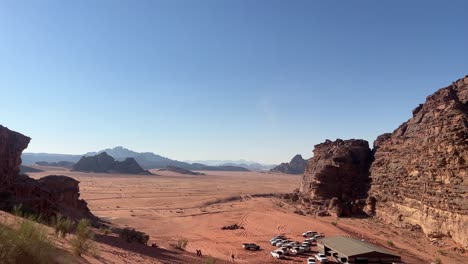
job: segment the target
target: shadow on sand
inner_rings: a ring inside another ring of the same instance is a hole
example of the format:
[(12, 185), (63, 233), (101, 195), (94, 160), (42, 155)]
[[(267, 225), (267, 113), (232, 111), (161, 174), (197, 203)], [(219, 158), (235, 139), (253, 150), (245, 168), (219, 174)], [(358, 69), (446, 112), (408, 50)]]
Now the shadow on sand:
[[(181, 252), (166, 250), (168, 249), (156, 248), (142, 244), (134, 243), (129, 243), (118, 237), (112, 236), (108, 236), (100, 234), (95, 234), (95, 241), (101, 243), (106, 244), (113, 247), (118, 248), (156, 259), (165, 263), (186, 263), (186, 259), (177, 257), (179, 256), (183, 257)], [(188, 253), (187, 251), (186, 256), (194, 254), (192, 253)]]

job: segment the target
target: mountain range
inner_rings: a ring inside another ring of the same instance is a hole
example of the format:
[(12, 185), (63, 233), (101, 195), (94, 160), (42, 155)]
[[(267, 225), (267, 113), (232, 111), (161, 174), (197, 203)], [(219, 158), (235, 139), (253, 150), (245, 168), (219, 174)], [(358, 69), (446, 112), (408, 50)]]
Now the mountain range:
[(77, 163), (80, 160), (82, 156), (94, 156), (105, 152), (116, 160), (119, 161), (123, 161), (128, 158), (134, 158), (142, 168), (146, 169), (159, 168), (164, 168), (168, 166), (174, 166), (189, 170), (223, 171), (236, 171), (259, 170), (265, 169), (262, 164), (251, 162), (247, 164), (240, 164), (227, 162), (222, 164), (212, 165), (208, 165), (196, 162), (191, 163), (175, 160), (155, 154), (151, 152), (136, 152), (120, 146), (110, 149), (106, 149), (95, 152), (89, 152), (83, 155), (54, 154), (44, 153), (23, 153), (22, 156), (23, 164), (34, 164), (38, 162), (59, 162), (64, 161)]

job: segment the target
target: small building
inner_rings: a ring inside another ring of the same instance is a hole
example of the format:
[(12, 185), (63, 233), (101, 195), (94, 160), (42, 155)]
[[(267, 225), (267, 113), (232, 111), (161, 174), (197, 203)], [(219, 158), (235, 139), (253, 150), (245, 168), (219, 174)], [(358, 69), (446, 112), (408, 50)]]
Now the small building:
[(330, 237), (318, 240), (317, 243), (318, 251), (343, 263), (376, 264), (389, 264), (401, 262), (401, 257), (385, 249), (372, 244), (348, 237), (340, 236)]

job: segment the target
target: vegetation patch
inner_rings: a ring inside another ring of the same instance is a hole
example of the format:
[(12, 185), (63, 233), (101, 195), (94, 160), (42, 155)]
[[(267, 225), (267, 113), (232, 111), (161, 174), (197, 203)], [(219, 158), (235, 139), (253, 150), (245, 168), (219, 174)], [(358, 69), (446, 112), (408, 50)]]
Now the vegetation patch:
[(121, 230), (119, 236), (123, 239), (130, 243), (133, 242), (135, 242), (146, 245), (150, 237), (146, 233), (129, 228), (123, 228), (125, 229)]
[(32, 221), (23, 218), (17, 229), (0, 224), (0, 263), (11, 264), (16, 263), (43, 264), (53, 263), (54, 253), (56, 249), (48, 237), (46, 228)]
[(87, 219), (81, 219), (78, 224), (76, 228), (76, 236), (72, 238), (71, 243), (73, 251), (75, 255), (80, 256), (89, 252), (91, 252), (94, 250), (92, 240), (94, 238), (94, 234), (92, 233), (91, 228), (90, 221)]

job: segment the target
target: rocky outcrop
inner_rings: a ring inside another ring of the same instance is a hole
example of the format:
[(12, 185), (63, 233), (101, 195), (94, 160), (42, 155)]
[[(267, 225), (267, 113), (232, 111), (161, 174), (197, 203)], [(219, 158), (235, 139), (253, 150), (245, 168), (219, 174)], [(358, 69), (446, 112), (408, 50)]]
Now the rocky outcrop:
[(441, 89), (426, 98), (426, 102), (413, 110), (413, 117), (403, 124), (391, 134), (385, 134), (377, 138), (374, 144), (375, 160), (370, 168), (372, 184), (369, 194), (371, 201), (368, 205), (367, 212), (385, 221), (400, 226), (414, 225), (419, 226), (428, 236), (448, 236), (468, 248), (468, 176), (467, 172), (468, 146), (468, 76), (449, 86)]
[(283, 163), (270, 170), (273, 172), (279, 172), (289, 174), (300, 174), (304, 173), (304, 171), (307, 165), (307, 160), (304, 160), (301, 155), (297, 154), (299, 155), (294, 156), (292, 160), (288, 163)]
[(53, 162), (40, 161), (35, 163), (35, 164), (41, 166), (58, 167), (68, 168), (72, 168), (75, 164), (74, 162), (66, 161)]
[(123, 161), (116, 161), (113, 157), (109, 156), (106, 152), (104, 152), (94, 156), (83, 156), (73, 167), (73, 171), (93, 172), (100, 173), (112, 173), (135, 174), (151, 174), (149, 171), (145, 170), (138, 164), (134, 158), (128, 158)]
[(68, 177), (62, 176), (49, 176), (36, 181), (28, 176), (19, 174), (19, 170), (21, 162), (21, 153), (29, 144), (30, 138), (1, 126), (0, 127), (0, 209), (9, 210), (15, 205), (21, 204), (23, 208), (46, 217), (51, 216), (57, 213), (77, 219), (83, 217), (96, 220), (89, 210), (85, 201), (79, 199), (79, 195), (78, 181)]
[(328, 140), (321, 144), (316, 145), (314, 149), (314, 156), (308, 161), (301, 184), (299, 191), (301, 196), (304, 201), (312, 201), (312, 210), (323, 215), (347, 216), (353, 214), (357, 214), (361, 212), (363, 201), (366, 197), (367, 191), (369, 187), (369, 168), (372, 158), (372, 154), (367, 141), (363, 140), (343, 140), (339, 139), (335, 141)]
[(318, 215), (345, 215), (364, 212), (396, 226), (420, 229), (426, 234), (433, 237), (448, 236), (468, 249), (468, 165), (468, 76), (426, 97), (426, 102), (413, 109), (413, 117), (403, 124), (392, 133), (383, 134), (376, 139), (371, 153), (365, 141), (361, 140), (326, 142), (315, 147), (314, 156), (308, 163), (300, 188), (300, 201), (315, 210)]

